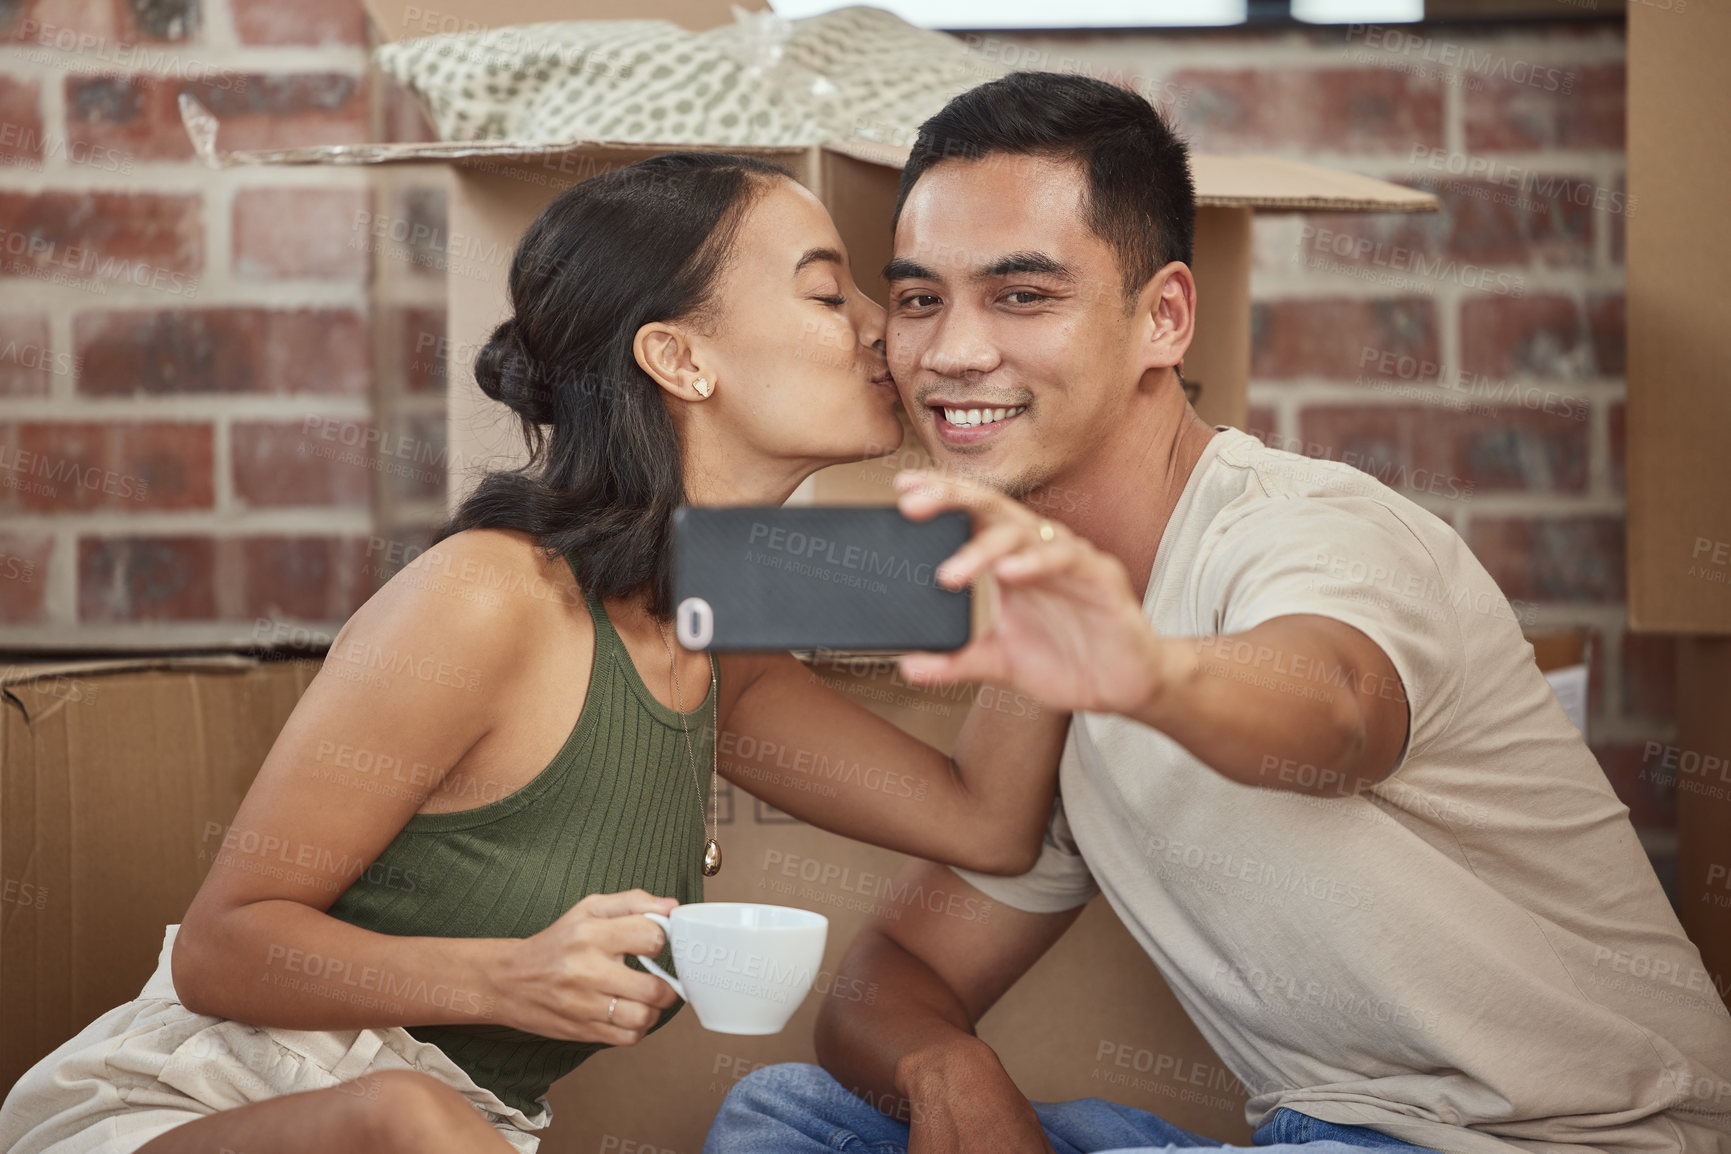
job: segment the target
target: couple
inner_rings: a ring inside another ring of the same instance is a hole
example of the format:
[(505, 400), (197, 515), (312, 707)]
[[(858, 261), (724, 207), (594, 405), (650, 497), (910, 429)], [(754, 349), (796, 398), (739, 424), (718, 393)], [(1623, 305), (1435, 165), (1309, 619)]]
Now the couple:
[[(1198, 314), (1188, 260), (1195, 209), (1184, 147), (1139, 96), (1080, 77), (1020, 73), (964, 94), (924, 126), (902, 180), (888, 314), (857, 292), (835, 229), (816, 200), (773, 167), (716, 154), (665, 156), (584, 182), (560, 196), (522, 238), (510, 275), (513, 309), (475, 365), (481, 386), (522, 415), (535, 453), (528, 469), (487, 477), (434, 546), (355, 614), (265, 762), (219, 858), (139, 999), (110, 1012), (27, 1074), (0, 1110), (0, 1146), (33, 1151), (533, 1150), (547, 1087), (601, 1046), (636, 1043), (675, 1009), (668, 988), (623, 959), (665, 948), (646, 912), (701, 898), (715, 726), (900, 767), (927, 783), (920, 805), (861, 787), (820, 799), (772, 777), (736, 783), (807, 822), (915, 855), (906, 873), (1009, 906), (985, 926), (921, 912), (865, 931), (842, 971), (880, 984), (874, 1005), (825, 1005), (815, 1066), (773, 1066), (741, 1080), (722, 1105), (708, 1151), (863, 1149), (1081, 1151), (1220, 1148), (1146, 1113), (1097, 1100), (1031, 1105), (972, 1031), (976, 1021), (1102, 890), (1226, 1063), (1250, 1088), (1261, 1149), (1714, 1153), (1731, 1149), (1731, 1025), (1603, 775), (1539, 674), (1500, 593), (1448, 525), (1351, 468), (1289, 456), (1194, 416), (1177, 375)], [(667, 523), (676, 504), (776, 504), (814, 470), (895, 441), (897, 394), (942, 471), (899, 481), (909, 516), (968, 508), (977, 532), (939, 576), (956, 587), (991, 573), (1000, 588), (997, 625), (957, 654), (904, 658), (915, 678), (977, 678), (1015, 687), (1076, 717), (969, 716), (952, 761), (827, 691), (786, 655), (700, 658), (668, 641)], [(376, 685), (340, 676), (378, 652), (424, 654), (465, 675)], [(466, 580), (503, 575), (558, 596), (467, 597)], [(422, 786), (384, 789), (382, 758)], [(883, 1100), (912, 1130), (837, 1087)]]

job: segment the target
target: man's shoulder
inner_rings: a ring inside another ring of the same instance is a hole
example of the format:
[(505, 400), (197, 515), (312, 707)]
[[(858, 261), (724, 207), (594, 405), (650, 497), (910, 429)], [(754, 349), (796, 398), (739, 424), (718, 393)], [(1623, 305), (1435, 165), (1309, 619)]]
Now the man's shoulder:
[(1209, 467), (1208, 499), (1197, 503), (1195, 533), (1211, 536), (1235, 530), (1278, 526), (1283, 530), (1270, 541), (1305, 532), (1309, 525), (1325, 530), (1329, 522), (1400, 527), (1433, 548), (1450, 549), (1460, 540), (1450, 524), (1410, 497), (1347, 460), (1312, 457), (1270, 444), (1247, 432), (1225, 428), (1215, 435), (1218, 443)]

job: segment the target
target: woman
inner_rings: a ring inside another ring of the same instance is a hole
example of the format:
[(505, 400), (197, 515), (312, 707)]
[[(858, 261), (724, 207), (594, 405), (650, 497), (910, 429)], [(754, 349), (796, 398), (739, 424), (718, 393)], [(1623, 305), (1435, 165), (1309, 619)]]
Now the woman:
[(671, 990), (624, 958), (663, 950), (662, 932), (640, 913), (701, 899), (704, 854), (713, 837), (712, 732), (899, 769), (919, 788), (886, 792), (844, 775), (813, 791), (806, 772), (753, 761), (723, 764), (740, 786), (813, 825), (975, 870), (1018, 872), (1033, 864), (1049, 807), (1064, 718), (969, 717), (954, 762), (844, 699), (785, 654), (707, 658), (669, 643), (668, 521), (677, 504), (778, 504), (818, 467), (883, 453), (901, 438), (882, 348), (884, 313), (853, 285), (841, 241), (822, 204), (780, 170), (752, 158), (690, 153), (661, 156), (581, 183), (560, 195), (521, 238), (509, 275), (513, 316), (498, 326), (474, 366), (481, 388), (520, 414), (533, 456), (524, 469), (486, 476), (433, 546), (389, 582), (348, 621), (259, 771), (212, 868), (139, 999), (109, 1013), (25, 1075), (0, 1111), (0, 1147), (20, 1151), (498, 1151), (534, 1148), (548, 1086), (600, 1047), (634, 1044), (676, 1009)]

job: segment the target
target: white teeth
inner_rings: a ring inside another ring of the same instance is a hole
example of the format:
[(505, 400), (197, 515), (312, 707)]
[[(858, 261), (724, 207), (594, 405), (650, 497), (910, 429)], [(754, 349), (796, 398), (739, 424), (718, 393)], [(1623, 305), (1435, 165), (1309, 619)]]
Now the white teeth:
[(1021, 414), (1025, 409), (1025, 405), (1005, 408), (967, 409), (946, 407), (942, 410), (948, 423), (956, 427), (973, 427), (997, 422)]

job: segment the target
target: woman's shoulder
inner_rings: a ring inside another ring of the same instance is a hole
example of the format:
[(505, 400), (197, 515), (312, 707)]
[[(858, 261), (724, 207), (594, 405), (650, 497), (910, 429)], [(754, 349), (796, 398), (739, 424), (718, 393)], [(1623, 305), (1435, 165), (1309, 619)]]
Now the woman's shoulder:
[(581, 610), (582, 599), (569, 564), (560, 556), (549, 557), (526, 532), (501, 529), (470, 529), (453, 534), (416, 554), (396, 571), (348, 621), (332, 644), (332, 653), (356, 643), (415, 646), (493, 665), (520, 659), (523, 645), (545, 635), (551, 624)]

